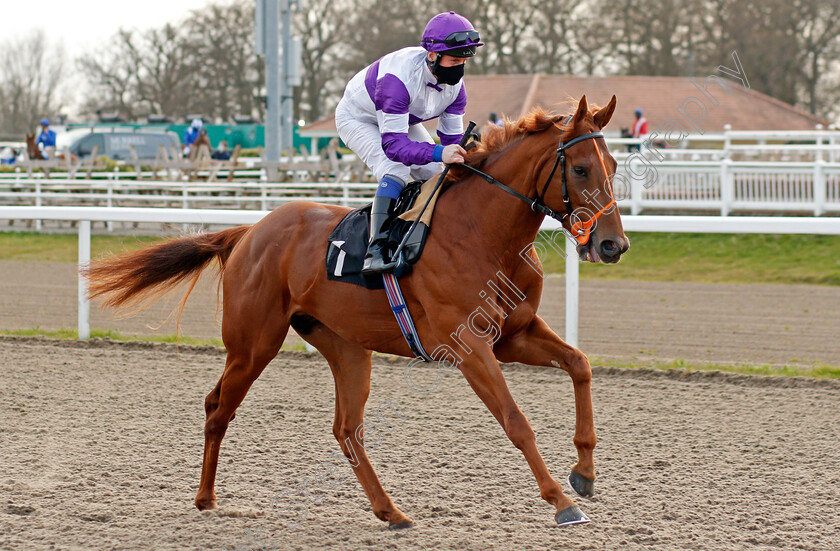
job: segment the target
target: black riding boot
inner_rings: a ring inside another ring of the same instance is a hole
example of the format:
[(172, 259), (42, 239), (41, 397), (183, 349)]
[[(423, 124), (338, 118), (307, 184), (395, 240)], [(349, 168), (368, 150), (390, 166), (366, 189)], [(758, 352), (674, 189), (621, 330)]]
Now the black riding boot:
[(380, 273), (390, 269), (390, 259), (386, 257), (388, 246), (388, 226), (397, 200), (384, 196), (374, 196), (370, 220), (370, 242), (364, 260), (362, 273)]

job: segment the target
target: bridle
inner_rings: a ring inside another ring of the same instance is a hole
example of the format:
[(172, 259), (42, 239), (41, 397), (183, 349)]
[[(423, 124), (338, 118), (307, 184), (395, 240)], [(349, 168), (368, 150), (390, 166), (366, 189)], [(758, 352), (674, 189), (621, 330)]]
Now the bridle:
[[(566, 150), (575, 145), (586, 140), (592, 139), (603, 138), (603, 133), (598, 131), (588, 133), (578, 136), (567, 142), (560, 140), (556, 152), (555, 162), (542, 190), (537, 195), (536, 199), (532, 199), (520, 193), (485, 173), (467, 164), (459, 165), (470, 170), (485, 180), (528, 204), (533, 211), (541, 213), (563, 223), (568, 218), (570, 222), (571, 234), (581, 246), (588, 243), (592, 228), (599, 217), (615, 205), (615, 199), (610, 193), (610, 202), (585, 221), (581, 221), (574, 212), (569, 196), (566, 172)], [(544, 198), (559, 165), (561, 170), (562, 192), (566, 212), (562, 214), (557, 213), (546, 205)], [(605, 175), (607, 173), (604, 161), (599, 148), (596, 144), (596, 151)], [(568, 125), (572, 118), (570, 114), (565, 121), (564, 126)], [(573, 222), (573, 217), (579, 219)]]

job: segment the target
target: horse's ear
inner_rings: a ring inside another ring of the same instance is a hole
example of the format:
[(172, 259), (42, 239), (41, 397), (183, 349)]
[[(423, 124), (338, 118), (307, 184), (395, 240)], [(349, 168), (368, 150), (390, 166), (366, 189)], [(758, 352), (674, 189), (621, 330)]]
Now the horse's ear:
[(598, 129), (603, 129), (609, 122), (614, 112), (616, 105), (616, 97), (614, 94), (608, 105), (598, 110), (593, 116), (595, 124)]
[(580, 101), (577, 109), (572, 119), (574, 124), (576, 124), (584, 119), (584, 118), (588, 112), (588, 105), (585, 94), (580, 100)]

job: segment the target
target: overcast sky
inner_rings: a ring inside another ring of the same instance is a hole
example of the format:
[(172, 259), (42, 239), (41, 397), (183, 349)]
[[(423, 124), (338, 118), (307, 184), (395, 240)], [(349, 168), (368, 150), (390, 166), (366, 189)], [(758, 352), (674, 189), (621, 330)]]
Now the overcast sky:
[(126, 2), (110, 0), (37, 0), (30, 2), (23, 0), (2, 0), (3, 7), (0, 11), (0, 43), (24, 36), (40, 28), (46, 32), (49, 51), (58, 46), (63, 50), (67, 64), (65, 83), (60, 90), (65, 107), (64, 112), (75, 118), (78, 113), (81, 101), (80, 90), (84, 83), (73, 64), (74, 58), (97, 48), (107, 47), (108, 39), (121, 28), (137, 29), (141, 30), (161, 26), (167, 22), (176, 23), (184, 19), (191, 10), (203, 7), (211, 0), (130, 0)]
[(15, 38), (40, 27), (48, 33), (51, 45), (61, 42), (68, 57), (75, 57), (91, 48), (101, 45), (121, 27), (143, 29), (162, 25), (167, 22), (177, 22), (186, 16), (190, 10), (205, 6), (209, 0), (131, 0), (127, 1), (83, 0), (37, 0), (30, 2), (18, 0), (7, 2), (3, 0), (1, 39)]

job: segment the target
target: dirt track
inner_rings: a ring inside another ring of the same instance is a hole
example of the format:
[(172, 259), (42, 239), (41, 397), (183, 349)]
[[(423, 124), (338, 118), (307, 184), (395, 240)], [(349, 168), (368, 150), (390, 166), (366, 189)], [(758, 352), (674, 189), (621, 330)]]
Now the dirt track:
[[(586, 280), (581, 283), (580, 346), (588, 355), (607, 360), (636, 361), (682, 359), (692, 363), (815, 364), (840, 365), (840, 287), (793, 285), (745, 285)], [(77, 300), (75, 266), (71, 264), (31, 262), (0, 262), (0, 330), (40, 327), (47, 329), (76, 328)], [(107, 312), (92, 307), (91, 320), (93, 329), (114, 329), (131, 335), (175, 334), (175, 327), (172, 321), (155, 330), (148, 327), (160, 325), (176, 302), (176, 298), (167, 305), (156, 305), (136, 319), (116, 320)], [(191, 297), (184, 315), (182, 328), (185, 335), (203, 338), (219, 337), (220, 330), (213, 317), (216, 306), (216, 286), (208, 277)], [(564, 279), (560, 277), (547, 278), (540, 313), (560, 335), (564, 335)], [(286, 342), (295, 343), (295, 335)]]
[[(315, 483), (308, 518), (292, 530), (270, 508), (275, 495), (316, 474), (316, 464), (326, 462), (352, 478), (349, 467), (332, 458), (338, 447), (331, 434), (333, 384), (324, 361), (297, 353), (283, 353), (268, 367), (242, 405), (223, 445), (218, 480), (219, 512), (199, 514), (192, 506), (200, 471), (204, 395), (213, 387), (223, 365), (222, 351), (165, 345), (87, 344), (0, 337), (3, 384), (0, 388), (0, 474), (0, 549), (258, 549), (253, 533), (266, 549), (533, 550), (556, 549), (698, 549), (840, 549), (840, 426), (837, 422), (840, 383), (828, 381), (596, 369), (593, 387), (599, 444), (595, 451), (599, 475), (596, 499), (578, 501), (594, 522), (562, 530), (552, 526), (552, 509), (541, 500), (526, 463), (458, 373), (447, 373), (437, 391), (424, 397), (409, 391), (400, 366), (376, 361), (368, 412), (391, 401), (403, 414), (386, 412), (382, 442), (368, 453), (395, 502), (418, 523), (414, 529), (392, 534), (373, 515), (354, 477), (330, 490)], [(572, 388), (567, 376), (556, 370), (508, 366), (505, 373), (511, 389), (534, 426), (544, 458), (556, 476), (564, 476), (574, 461)]]

